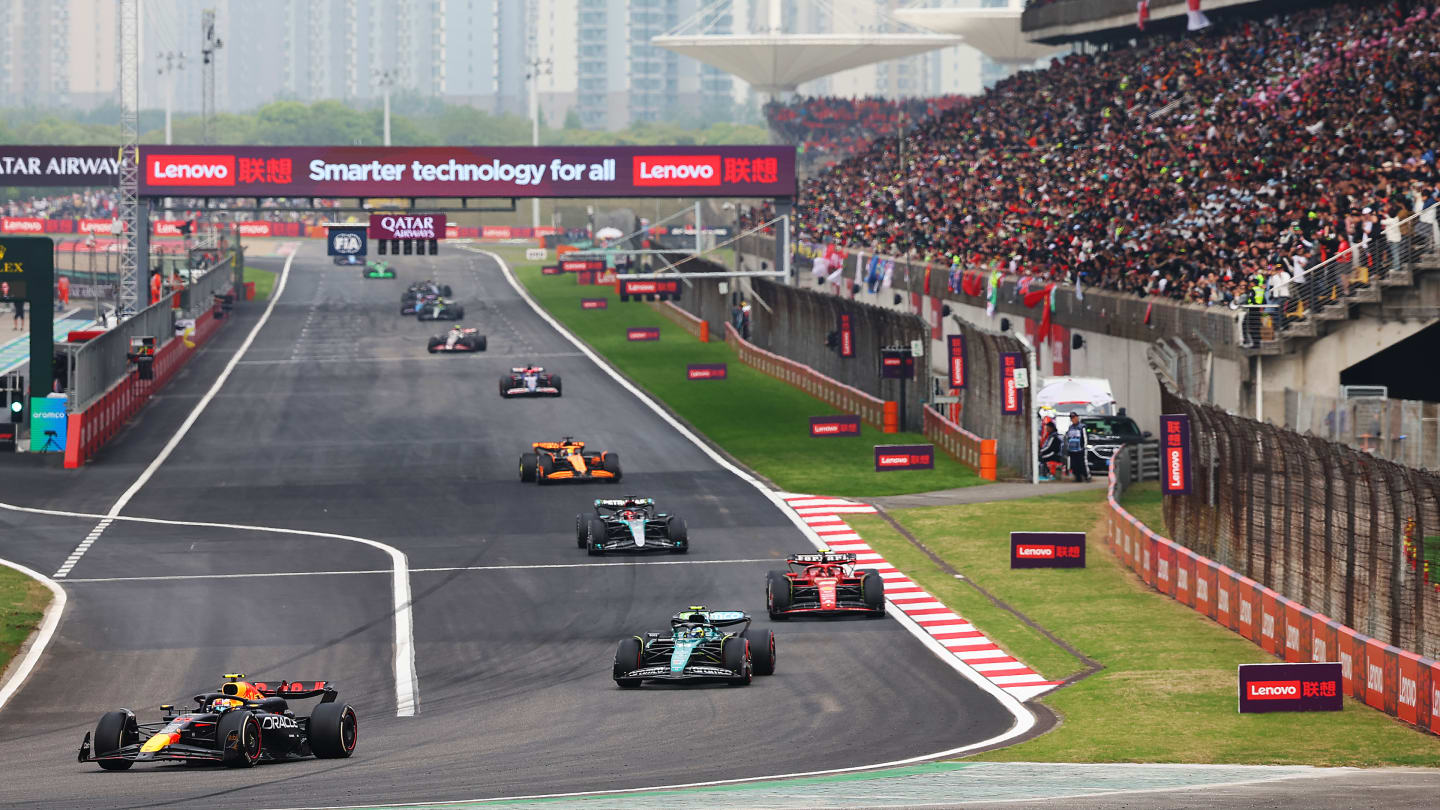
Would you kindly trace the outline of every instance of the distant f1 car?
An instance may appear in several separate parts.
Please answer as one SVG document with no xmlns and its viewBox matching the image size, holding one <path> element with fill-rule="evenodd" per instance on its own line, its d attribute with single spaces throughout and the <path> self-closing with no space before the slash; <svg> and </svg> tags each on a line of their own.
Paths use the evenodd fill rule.
<svg viewBox="0 0 1440 810">
<path fill-rule="evenodd" d="M 402 295 L 401 302 L 401 315 L 417 314 L 426 305 L 432 305 L 437 299 L 448 298 L 453 294 L 450 285 L 440 285 L 432 280 L 411 283 Z"/>
<path fill-rule="evenodd" d="M 594 513 L 576 515 L 577 545 L 593 556 L 613 551 L 669 551 L 675 553 L 686 553 L 688 549 L 688 529 L 684 519 L 677 515 L 657 513 L 654 499 L 630 496 L 622 499 L 598 499 L 594 501 Z"/>
<path fill-rule="evenodd" d="M 877 570 L 853 568 L 857 556 L 852 553 L 839 553 L 823 550 L 817 553 L 792 554 L 787 560 L 788 571 L 772 570 L 767 575 L 767 604 L 770 617 L 778 621 L 794 614 L 834 615 L 848 613 L 860 613 L 876 617 L 885 615 L 884 582 Z"/>
<path fill-rule="evenodd" d="M 384 262 L 368 262 L 362 270 L 362 276 L 366 279 L 392 279 L 396 278 L 396 272 L 393 267 Z"/>
<path fill-rule="evenodd" d="M 196 709 L 176 712 L 171 704 L 161 705 L 161 722 L 141 724 L 129 708 L 102 714 L 93 733 L 87 732 L 78 753 L 78 762 L 95 762 L 104 770 L 127 770 L 136 762 L 181 761 L 214 762 L 233 767 L 251 767 L 261 762 L 301 759 L 312 755 L 318 758 L 348 758 L 355 750 L 358 728 L 357 715 L 350 705 L 337 702 L 337 691 L 323 681 L 282 681 L 272 688 L 268 684 L 245 682 L 243 674 L 228 674 L 219 691 L 195 694 Z M 297 717 L 288 705 L 290 700 L 321 698 L 308 717 Z"/>
<path fill-rule="evenodd" d="M 415 313 L 419 321 L 434 320 L 461 320 L 464 315 L 464 307 L 447 298 L 439 297 L 435 298 L 429 298 L 417 303 Z"/>
<path fill-rule="evenodd" d="M 750 616 L 740 611 L 711 611 L 702 606 L 693 606 L 672 616 L 670 632 L 652 632 L 622 640 L 618 646 L 614 664 L 613 679 L 620 688 L 636 688 L 646 681 L 682 681 L 723 682 L 738 686 L 748 685 L 753 675 L 770 675 L 774 673 L 776 658 L 773 631 L 752 629 Z M 745 627 L 737 634 L 726 630 L 740 625 Z"/>
<path fill-rule="evenodd" d="M 511 367 L 510 373 L 501 377 L 499 381 L 499 393 L 502 398 L 537 396 L 552 396 L 557 397 L 562 395 L 562 382 L 559 375 L 545 372 L 545 368 L 538 366 Z"/>
<path fill-rule="evenodd" d="M 457 324 L 444 334 L 431 336 L 428 341 L 427 348 L 430 353 L 449 352 L 476 352 L 485 351 L 487 344 L 486 336 L 479 334 L 477 328 L 463 328 Z"/>
<path fill-rule="evenodd" d="M 611 452 L 585 452 L 585 443 L 566 437 L 558 442 L 532 442 L 532 452 L 520 455 L 519 476 L 522 482 L 534 481 L 543 484 L 553 481 L 575 481 L 598 480 L 618 483 L 623 478 L 618 454 Z"/>
</svg>

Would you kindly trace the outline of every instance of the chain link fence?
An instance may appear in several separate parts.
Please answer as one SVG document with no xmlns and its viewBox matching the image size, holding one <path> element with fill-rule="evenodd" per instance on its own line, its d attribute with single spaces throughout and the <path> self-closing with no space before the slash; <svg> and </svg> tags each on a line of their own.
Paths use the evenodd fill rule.
<svg viewBox="0 0 1440 810">
<path fill-rule="evenodd" d="M 1440 403 L 1375 397 L 1347 398 L 1317 395 L 1286 388 L 1284 395 L 1284 424 L 1287 428 L 1337 442 L 1406 466 L 1434 471 L 1440 469 Z"/>
<path fill-rule="evenodd" d="M 1170 538 L 1364 634 L 1430 657 L 1440 656 L 1440 591 L 1429 578 L 1425 549 L 1440 550 L 1440 476 L 1391 462 L 1334 441 L 1243 418 L 1186 397 L 1154 352 L 1149 359 L 1161 385 L 1163 413 L 1186 414 L 1191 421 L 1192 493 L 1165 497 L 1164 514 Z"/>
</svg>

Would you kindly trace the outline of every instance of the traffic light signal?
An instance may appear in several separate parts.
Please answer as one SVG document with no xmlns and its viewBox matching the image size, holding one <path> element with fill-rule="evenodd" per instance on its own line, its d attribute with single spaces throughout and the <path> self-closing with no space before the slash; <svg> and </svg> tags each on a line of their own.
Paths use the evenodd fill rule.
<svg viewBox="0 0 1440 810">
<path fill-rule="evenodd" d="M 24 378 L 18 375 L 4 377 L 3 383 L 5 404 L 9 417 L 9 422 L 16 424 L 22 423 L 24 419 L 25 404 L 24 399 Z"/>
</svg>

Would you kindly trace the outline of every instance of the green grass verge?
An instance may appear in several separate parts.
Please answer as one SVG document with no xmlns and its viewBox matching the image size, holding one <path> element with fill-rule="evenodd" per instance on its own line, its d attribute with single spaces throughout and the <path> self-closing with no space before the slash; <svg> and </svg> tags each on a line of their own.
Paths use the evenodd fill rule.
<svg viewBox="0 0 1440 810">
<path fill-rule="evenodd" d="M 541 305 L 632 379 L 736 458 L 787 491 L 857 497 L 913 493 L 985 483 L 977 474 L 940 452 L 933 471 L 874 471 L 872 446 L 879 444 L 929 443 L 920 433 L 885 434 L 865 424 L 859 438 L 812 439 L 808 434 L 808 417 L 840 412 L 827 404 L 795 388 L 741 364 L 724 342 L 702 344 L 659 312 L 642 303 L 620 303 L 612 287 L 578 286 L 572 275 L 542 276 L 539 264 L 513 260 L 524 254 L 521 249 L 500 250 L 523 283 Z M 728 380 L 690 382 L 685 375 L 687 363 L 728 363 Z M 657 342 L 627 342 L 625 335 L 629 326 L 659 326 L 662 338 Z M 609 298 L 609 309 L 581 311 L 580 298 Z"/>
<path fill-rule="evenodd" d="M 0 566 L 0 672 L 4 671 L 19 648 L 36 628 L 52 596 L 49 590 L 38 582 L 10 568 Z"/>
<path fill-rule="evenodd" d="M 255 300 L 267 300 L 270 296 L 275 285 L 278 274 L 274 271 L 266 270 L 246 265 L 244 269 L 244 281 L 248 283 L 252 281 L 255 285 Z"/>
<path fill-rule="evenodd" d="M 1148 481 L 1134 484 L 1127 488 L 1119 500 L 1121 505 L 1133 516 L 1153 531 L 1163 536 L 1168 536 L 1163 513 L 1163 495 L 1158 481 Z"/>
<path fill-rule="evenodd" d="M 992 761 L 1306 764 L 1324 766 L 1440 766 L 1440 739 L 1417 731 L 1350 699 L 1342 712 L 1241 715 L 1236 711 L 1236 666 L 1276 660 L 1250 642 L 1143 585 L 1108 552 L 1097 526 L 1105 500 L 1099 491 L 1002 502 L 895 510 L 891 513 L 911 533 L 960 572 L 1103 665 L 1105 669 L 1042 700 L 1064 717 L 1061 727 L 1035 740 L 979 756 Z M 1061 677 L 1079 668 L 1054 650 L 1046 652 L 1043 638 L 992 609 L 978 595 L 939 570 L 892 531 L 872 531 L 874 518 L 855 518 L 853 524 L 880 553 L 1019 658 L 1049 677 Z M 1086 569 L 1012 571 L 1008 566 L 1008 533 L 1012 530 L 1089 531 Z"/>
</svg>

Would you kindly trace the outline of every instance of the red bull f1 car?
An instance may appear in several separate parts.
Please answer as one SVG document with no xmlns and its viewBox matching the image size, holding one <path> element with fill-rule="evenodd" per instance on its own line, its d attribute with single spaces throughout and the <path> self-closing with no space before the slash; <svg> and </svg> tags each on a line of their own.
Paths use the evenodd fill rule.
<svg viewBox="0 0 1440 810">
<path fill-rule="evenodd" d="M 86 734 L 78 753 L 78 762 L 95 762 L 104 770 L 127 770 L 136 762 L 184 761 L 217 763 L 232 767 L 251 767 L 259 763 L 307 758 L 349 758 L 355 750 L 358 734 L 358 719 L 352 706 L 337 701 L 337 691 L 323 681 L 282 681 L 277 684 L 245 682 L 243 674 L 229 674 L 219 690 L 194 695 L 195 709 L 177 712 L 171 704 L 162 705 L 160 722 L 140 723 L 130 708 L 104 713 L 93 731 Z M 290 706 L 290 701 L 320 697 L 309 716 L 297 716 Z"/>
<path fill-rule="evenodd" d="M 478 329 L 472 328 L 464 328 L 457 325 L 442 335 L 435 335 L 430 337 L 427 344 L 427 349 L 431 354 L 442 352 L 457 353 L 485 351 L 487 344 L 486 337 L 478 333 Z"/>
<path fill-rule="evenodd" d="M 736 686 L 749 685 L 753 675 L 770 675 L 774 673 L 776 658 L 773 631 L 750 628 L 751 618 L 742 611 L 711 611 L 703 606 L 694 606 L 672 616 L 670 632 L 652 632 L 622 640 L 618 645 L 612 677 L 620 688 L 637 688 L 645 681 L 698 682 L 721 682 Z"/>
<path fill-rule="evenodd" d="M 502 398 L 547 396 L 558 397 L 562 395 L 562 382 L 559 375 L 545 372 L 544 367 L 528 365 L 523 367 L 513 367 L 508 375 L 502 376 L 499 381 L 499 393 Z"/>
<path fill-rule="evenodd" d="M 823 550 L 817 553 L 792 554 L 787 560 L 789 568 L 785 571 L 771 570 L 767 577 L 767 604 L 770 617 L 779 621 L 796 614 L 833 615 L 856 613 L 877 617 L 885 615 L 884 581 L 877 570 L 855 568 L 856 555 L 852 553 L 839 553 Z"/>
<path fill-rule="evenodd" d="M 556 481 L 606 481 L 616 484 L 623 478 L 618 453 L 586 451 L 584 442 L 567 437 L 557 442 L 532 442 L 532 452 L 520 455 L 519 476 L 522 482 L 536 482 L 541 485 Z"/>
<path fill-rule="evenodd" d="M 679 515 L 657 513 L 654 499 L 631 496 L 619 499 L 598 499 L 593 502 L 594 510 L 591 514 L 576 514 L 577 546 L 587 550 L 590 555 L 597 556 L 616 551 L 668 551 L 674 553 L 686 553 L 689 549 L 687 524 Z"/>
</svg>

